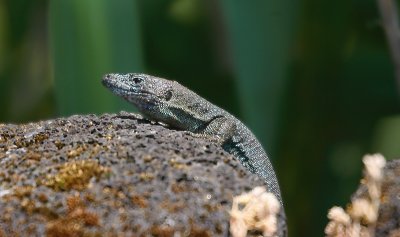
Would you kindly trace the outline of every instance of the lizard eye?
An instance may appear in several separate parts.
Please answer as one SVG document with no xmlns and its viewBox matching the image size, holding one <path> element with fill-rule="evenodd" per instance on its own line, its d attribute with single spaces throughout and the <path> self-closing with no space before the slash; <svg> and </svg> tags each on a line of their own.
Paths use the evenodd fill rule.
<svg viewBox="0 0 400 237">
<path fill-rule="evenodd" d="M 135 84 L 138 84 L 142 82 L 144 80 L 142 78 L 138 77 L 133 77 L 132 80 Z"/>
<path fill-rule="evenodd" d="M 138 76 L 133 75 L 135 74 L 130 74 L 130 78 L 133 83 L 138 84 L 142 82 L 143 80 L 143 78 Z"/>
<path fill-rule="evenodd" d="M 165 100 L 168 101 L 172 98 L 173 94 L 172 90 L 168 90 L 165 94 Z"/>
</svg>

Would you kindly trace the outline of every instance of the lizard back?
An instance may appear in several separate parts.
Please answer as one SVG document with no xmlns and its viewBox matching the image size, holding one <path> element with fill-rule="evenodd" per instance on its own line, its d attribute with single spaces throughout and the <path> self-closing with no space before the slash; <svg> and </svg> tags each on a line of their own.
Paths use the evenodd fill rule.
<svg viewBox="0 0 400 237">
<path fill-rule="evenodd" d="M 254 135 L 242 122 L 226 111 L 208 101 L 189 89 L 176 82 L 144 74 L 134 73 L 127 74 L 108 74 L 104 76 L 102 82 L 107 87 L 114 93 L 122 97 L 133 104 L 147 117 L 153 120 L 160 121 L 179 129 L 201 134 L 210 135 L 214 135 L 222 138 L 223 142 L 221 142 L 223 149 L 235 157 L 240 160 L 241 164 L 264 180 L 268 191 L 272 192 L 282 204 L 282 200 L 278 182 L 275 172 L 269 158 L 260 143 Z"/>
</svg>

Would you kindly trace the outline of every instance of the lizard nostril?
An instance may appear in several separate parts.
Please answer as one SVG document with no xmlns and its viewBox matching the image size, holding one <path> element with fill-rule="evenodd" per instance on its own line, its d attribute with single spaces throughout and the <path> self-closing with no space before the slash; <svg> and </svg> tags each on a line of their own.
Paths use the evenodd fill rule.
<svg viewBox="0 0 400 237">
<path fill-rule="evenodd" d="M 103 78 L 106 80 L 108 80 L 112 77 L 111 76 L 110 74 L 106 74 Z"/>
</svg>

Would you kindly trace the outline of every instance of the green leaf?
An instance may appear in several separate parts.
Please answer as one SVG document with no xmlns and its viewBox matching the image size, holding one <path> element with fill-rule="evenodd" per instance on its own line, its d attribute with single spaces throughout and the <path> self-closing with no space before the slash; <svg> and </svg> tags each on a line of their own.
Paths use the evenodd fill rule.
<svg viewBox="0 0 400 237">
<path fill-rule="evenodd" d="M 101 85 L 101 78 L 105 73 L 139 71 L 143 70 L 142 51 L 140 41 L 141 37 L 139 29 L 136 1 L 123 0 L 119 1 L 95 0 L 59 0 L 50 2 L 50 36 L 54 78 L 57 103 L 61 115 L 67 115 L 79 113 L 92 113 L 113 112 L 130 107 L 120 99 L 114 96 Z"/>
<path fill-rule="evenodd" d="M 294 22 L 293 22 L 296 5 L 295 0 L 270 1 L 260 0 L 252 1 L 250 5 L 247 1 L 239 1 L 223 0 L 222 3 L 233 53 L 233 61 L 237 78 L 237 89 L 240 99 L 243 118 L 256 135 L 264 144 L 268 144 L 267 148 L 270 154 L 274 148 L 275 144 L 276 127 L 278 127 L 279 109 L 285 88 L 286 80 L 285 72 L 287 69 Z"/>
</svg>

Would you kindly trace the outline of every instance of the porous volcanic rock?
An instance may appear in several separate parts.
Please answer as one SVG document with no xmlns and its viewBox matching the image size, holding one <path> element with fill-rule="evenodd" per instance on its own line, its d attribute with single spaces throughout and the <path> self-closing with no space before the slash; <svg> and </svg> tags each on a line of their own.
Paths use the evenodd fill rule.
<svg viewBox="0 0 400 237">
<path fill-rule="evenodd" d="M 382 187 L 381 188 L 382 192 L 380 198 L 379 212 L 377 221 L 375 229 L 375 237 L 396 237 L 400 236 L 400 159 L 388 161 L 388 162 L 384 168 L 383 173 Z M 368 190 L 366 186 L 362 180 L 361 184 L 357 190 L 352 196 L 352 199 L 357 199 L 368 198 Z"/>
<path fill-rule="evenodd" d="M 229 228 L 229 212 L 233 197 L 263 184 L 259 178 L 249 172 L 236 160 L 218 146 L 204 139 L 195 137 L 187 132 L 173 130 L 131 114 L 121 113 L 120 114 L 88 115 L 80 115 L 20 125 L 0 124 L 0 236 L 228 236 Z"/>
</svg>

